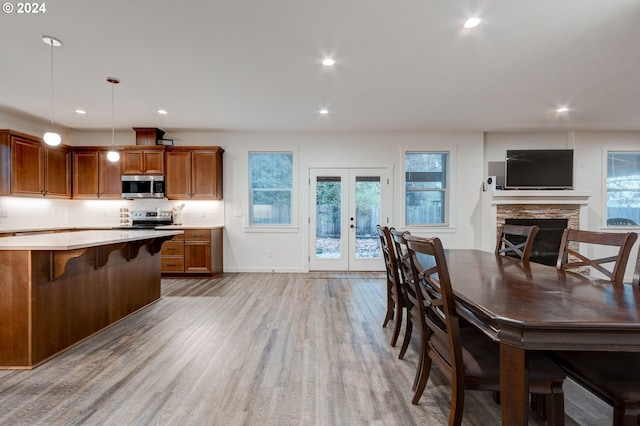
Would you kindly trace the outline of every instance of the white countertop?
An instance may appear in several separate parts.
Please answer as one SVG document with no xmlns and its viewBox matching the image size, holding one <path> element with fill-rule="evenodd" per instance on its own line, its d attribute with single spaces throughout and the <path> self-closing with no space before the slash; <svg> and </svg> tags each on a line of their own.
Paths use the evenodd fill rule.
<svg viewBox="0 0 640 426">
<path fill-rule="evenodd" d="M 173 230 L 123 230 L 100 230 L 80 231 L 18 236 L 0 238 L 0 250 L 68 250 L 105 245 L 180 234 L 183 231 Z"/>
</svg>

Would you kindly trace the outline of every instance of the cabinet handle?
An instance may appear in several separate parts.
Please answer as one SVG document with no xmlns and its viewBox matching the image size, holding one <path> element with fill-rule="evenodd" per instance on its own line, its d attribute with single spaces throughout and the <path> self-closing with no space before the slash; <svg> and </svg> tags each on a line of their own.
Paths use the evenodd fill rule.
<svg viewBox="0 0 640 426">
<path fill-rule="evenodd" d="M 171 263 L 167 263 L 167 266 L 176 266 L 176 264 Z"/>
<path fill-rule="evenodd" d="M 173 251 L 176 249 L 174 248 L 167 248 L 168 251 Z"/>
</svg>

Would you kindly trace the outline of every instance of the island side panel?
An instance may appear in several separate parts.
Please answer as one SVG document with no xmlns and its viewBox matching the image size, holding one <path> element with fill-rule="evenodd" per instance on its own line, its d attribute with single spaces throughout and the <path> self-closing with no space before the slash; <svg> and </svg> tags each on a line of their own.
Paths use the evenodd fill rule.
<svg viewBox="0 0 640 426">
<path fill-rule="evenodd" d="M 145 248 L 141 249 L 135 259 L 126 260 L 126 249 L 110 251 L 105 265 L 96 268 L 97 251 L 95 247 L 88 249 L 84 255 L 70 260 L 67 264 L 63 275 L 53 281 L 49 280 L 50 251 L 34 251 L 32 260 L 33 288 L 32 309 L 33 313 L 32 330 L 33 353 L 31 365 L 37 365 L 94 334 L 106 327 L 160 298 L 160 256 L 156 254 L 152 256 Z"/>
<path fill-rule="evenodd" d="M 30 257 L 28 251 L 0 251 L 0 366 L 24 366 L 29 364 L 30 360 L 29 331 L 30 283 Z"/>
</svg>

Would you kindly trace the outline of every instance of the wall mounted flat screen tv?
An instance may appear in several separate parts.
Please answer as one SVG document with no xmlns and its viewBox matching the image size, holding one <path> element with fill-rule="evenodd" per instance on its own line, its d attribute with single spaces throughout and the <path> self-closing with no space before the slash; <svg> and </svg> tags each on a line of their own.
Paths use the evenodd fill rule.
<svg viewBox="0 0 640 426">
<path fill-rule="evenodd" d="M 505 165 L 505 189 L 573 189 L 573 149 L 536 149 L 534 150 L 507 150 Z"/>
</svg>

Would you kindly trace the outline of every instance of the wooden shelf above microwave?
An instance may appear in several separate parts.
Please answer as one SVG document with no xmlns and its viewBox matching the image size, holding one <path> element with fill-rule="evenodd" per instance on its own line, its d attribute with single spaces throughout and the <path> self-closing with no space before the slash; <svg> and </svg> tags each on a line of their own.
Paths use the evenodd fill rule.
<svg viewBox="0 0 640 426">
<path fill-rule="evenodd" d="M 160 129 L 156 128 L 147 128 L 133 127 L 133 129 L 136 133 L 136 145 L 156 145 L 157 141 L 163 139 L 165 132 Z"/>
</svg>

